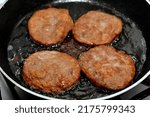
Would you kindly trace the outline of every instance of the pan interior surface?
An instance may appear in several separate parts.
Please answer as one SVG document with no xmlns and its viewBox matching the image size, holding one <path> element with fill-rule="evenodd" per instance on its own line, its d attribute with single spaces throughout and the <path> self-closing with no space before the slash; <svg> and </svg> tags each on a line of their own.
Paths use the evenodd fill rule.
<svg viewBox="0 0 150 117">
<path fill-rule="evenodd" d="M 14 29 L 11 35 L 11 39 L 8 45 L 7 51 L 9 64 L 13 74 L 19 81 L 21 85 L 40 94 L 55 98 L 64 99 L 93 99 L 103 97 L 112 94 L 116 93 L 116 91 L 112 91 L 104 89 L 99 88 L 92 85 L 92 84 L 82 72 L 81 75 L 81 79 L 79 83 L 73 86 L 72 87 L 71 89 L 60 94 L 50 94 L 44 93 L 38 90 L 35 90 L 25 84 L 22 78 L 22 66 L 25 59 L 31 54 L 38 51 L 43 50 L 54 50 L 67 53 L 73 56 L 78 59 L 78 56 L 83 52 L 88 50 L 93 47 L 83 45 L 81 44 L 76 41 L 75 40 L 72 34 L 72 32 L 69 33 L 65 40 L 62 44 L 58 44 L 51 46 L 46 47 L 33 42 L 28 32 L 28 26 L 27 28 L 28 21 L 29 19 L 36 10 L 50 7 L 65 8 L 69 9 L 70 14 L 74 21 L 75 21 L 82 15 L 91 10 L 97 10 L 101 11 L 115 15 L 120 18 L 123 22 L 123 30 L 119 37 L 116 38 L 110 45 L 125 52 L 131 56 L 135 62 L 136 66 L 136 75 L 134 79 L 133 83 L 136 82 L 141 71 L 144 63 L 146 59 L 146 45 L 145 40 L 137 24 L 129 18 L 109 5 L 105 4 L 101 4 L 96 2 L 63 2 L 55 1 L 44 5 L 35 9 L 31 12 L 27 14 L 19 20 Z"/>
</svg>

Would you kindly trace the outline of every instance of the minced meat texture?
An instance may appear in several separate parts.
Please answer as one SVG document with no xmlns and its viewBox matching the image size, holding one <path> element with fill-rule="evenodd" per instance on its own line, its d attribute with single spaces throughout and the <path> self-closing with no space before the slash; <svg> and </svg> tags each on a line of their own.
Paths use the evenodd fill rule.
<svg viewBox="0 0 150 117">
<path fill-rule="evenodd" d="M 80 67 L 77 60 L 69 55 L 67 54 L 55 51 L 41 51 L 34 53 L 28 57 L 25 61 L 23 65 L 23 70 L 22 75 L 25 82 L 31 87 L 35 89 L 37 89 L 47 93 L 60 93 L 67 90 L 72 86 L 78 82 L 80 78 Z"/>
<path fill-rule="evenodd" d="M 44 9 L 36 11 L 31 17 L 28 22 L 28 27 L 29 33 L 33 40 L 38 43 L 47 46 L 57 44 L 63 42 L 63 41 L 67 35 L 70 30 L 72 30 L 74 24 L 72 19 L 69 14 L 69 11 L 66 9 L 48 8 L 46 9 Z"/>
<path fill-rule="evenodd" d="M 112 90 L 119 90 L 124 88 L 128 86 L 132 81 L 134 77 L 135 73 L 135 66 L 134 62 L 131 57 L 123 52 L 116 49 L 112 47 L 103 45 L 102 46 L 98 46 L 93 48 L 88 51 L 81 54 L 79 60 L 80 65 L 82 70 L 87 76 L 91 81 L 94 84 L 99 87 L 100 87 Z"/>
<path fill-rule="evenodd" d="M 108 14 L 100 11 L 90 11 L 80 17 L 75 23 L 75 25 L 73 29 L 73 32 L 75 39 L 81 43 L 82 43 L 89 45 L 93 45 L 110 44 L 122 31 L 122 29 L 123 25 L 121 20 L 117 17 L 113 15 Z"/>
</svg>

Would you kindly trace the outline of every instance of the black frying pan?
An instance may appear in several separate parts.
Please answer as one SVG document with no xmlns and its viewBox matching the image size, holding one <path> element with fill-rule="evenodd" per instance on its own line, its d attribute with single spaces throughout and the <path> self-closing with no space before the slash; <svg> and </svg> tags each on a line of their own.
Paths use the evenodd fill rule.
<svg viewBox="0 0 150 117">
<path fill-rule="evenodd" d="M 13 83 L 25 91 L 32 94 L 45 99 L 52 99 L 56 98 L 63 99 L 108 99 L 114 97 L 123 93 L 131 89 L 137 85 L 150 75 L 150 70 L 150 34 L 150 17 L 149 10 L 150 12 L 150 7 L 146 1 L 142 0 L 9 0 L 4 7 L 0 11 L 0 70 L 6 78 L 7 78 Z M 23 81 L 21 77 L 21 70 L 23 61 L 27 57 L 32 53 L 36 51 L 43 50 L 53 50 L 62 51 L 72 55 L 77 58 L 81 52 L 89 49 L 90 47 L 82 45 L 75 41 L 71 33 L 71 31 L 65 40 L 62 45 L 56 45 L 48 47 L 41 46 L 31 41 L 30 35 L 28 34 L 27 23 L 33 12 L 39 9 L 47 8 L 48 7 L 52 7 L 65 8 L 69 9 L 71 15 L 74 21 L 82 15 L 90 10 L 98 10 L 115 15 L 122 19 L 124 25 L 123 30 L 120 36 L 115 39 L 111 46 L 124 51 L 130 55 L 134 60 L 136 64 L 136 75 L 131 85 L 124 89 L 120 91 L 111 91 L 103 89 L 98 88 L 92 85 L 90 81 L 88 81 L 85 75 L 81 72 L 81 80 L 78 84 L 74 86 L 69 90 L 63 93 L 58 95 L 52 94 L 46 94 L 36 90 L 34 90 L 27 86 Z M 75 52 L 70 48 L 67 47 L 76 47 L 77 49 Z M 82 48 L 79 52 L 78 48 Z M 62 47 L 66 47 L 65 49 Z"/>
</svg>

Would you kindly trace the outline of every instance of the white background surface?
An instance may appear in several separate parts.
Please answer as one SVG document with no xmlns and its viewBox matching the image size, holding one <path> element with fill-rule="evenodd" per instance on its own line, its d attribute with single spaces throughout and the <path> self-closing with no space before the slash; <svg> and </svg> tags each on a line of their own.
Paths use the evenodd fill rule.
<svg viewBox="0 0 150 117">
<path fill-rule="evenodd" d="M 128 100 L 124 101 L 113 100 L 100 100 L 92 101 L 94 100 L 88 101 L 83 100 L 81 101 L 66 101 L 50 100 L 34 101 L 36 100 L 28 101 L 24 100 L 20 101 L 12 100 L 14 101 L 7 101 L 3 100 L 5 101 L 0 101 L 0 109 L 1 115 L 3 115 L 5 117 L 135 117 L 148 116 L 149 114 L 149 109 L 150 101 L 143 100 L 143 101 L 133 101 Z M 47 111 L 44 111 L 44 113 L 35 113 L 35 110 L 33 113 L 33 111 L 29 113 L 28 108 L 35 107 L 35 106 L 38 108 L 50 108 L 53 106 L 54 108 L 58 108 L 65 107 L 65 104 L 68 108 L 69 106 L 69 112 L 71 113 L 57 113 L 50 111 L 52 112 L 47 113 Z M 131 113 L 126 111 L 120 112 L 120 108 L 115 112 L 115 114 L 113 110 L 109 112 L 107 108 L 102 112 L 103 108 L 101 108 L 101 105 L 112 106 L 116 105 L 117 107 L 121 106 L 125 109 L 127 106 L 131 107 L 132 105 L 135 106 L 135 113 Z M 26 108 L 28 113 L 23 113 L 23 111 L 20 112 L 22 113 L 16 113 L 15 108 L 21 107 L 20 106 L 24 108 L 22 109 Z M 100 105 L 100 112 L 96 113 L 98 108 L 94 108 L 91 113 L 91 110 L 90 105 L 94 105 L 94 107 L 97 107 L 95 106 Z M 81 109 L 83 113 L 79 113 L 80 108 L 78 107 L 80 106 L 85 107 L 85 106 L 89 107 L 87 109 L 86 111 L 85 108 Z M 85 111 L 87 112 L 86 114 Z"/>
</svg>

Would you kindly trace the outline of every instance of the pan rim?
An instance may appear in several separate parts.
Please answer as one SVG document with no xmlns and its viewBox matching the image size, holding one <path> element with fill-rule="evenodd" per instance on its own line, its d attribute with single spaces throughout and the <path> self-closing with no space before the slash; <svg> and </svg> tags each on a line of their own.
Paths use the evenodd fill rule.
<svg viewBox="0 0 150 117">
<path fill-rule="evenodd" d="M 25 87 L 18 83 L 14 80 L 3 70 L 1 66 L 0 67 L 0 72 L 11 82 L 16 86 L 23 90 L 24 91 L 35 96 L 45 99 L 56 100 L 66 100 L 68 99 L 63 99 L 55 98 L 40 94 L 29 89 Z M 96 99 L 102 100 L 109 99 L 115 97 L 124 93 L 132 89 L 142 82 L 144 80 L 150 75 L 150 69 L 146 74 L 137 81 L 126 88 L 113 94 L 102 97 L 91 99 L 86 99 L 89 100 L 98 100 Z M 70 2 L 87 2 L 85 3 L 90 2 L 93 0 L 55 0 L 57 1 L 52 1 L 53 3 L 58 2 L 65 2 L 63 3 Z M 96 2 L 96 1 L 92 1 L 94 2 Z"/>
<path fill-rule="evenodd" d="M 66 99 L 60 99 L 46 96 L 33 91 L 23 86 L 15 81 L 9 76 L 7 74 L 0 66 L 0 72 L 12 83 L 19 88 L 28 93 L 35 96 L 39 97 L 43 99 L 52 100 L 68 100 Z M 110 95 L 98 98 L 90 99 L 86 99 L 89 100 L 105 100 L 113 98 L 118 96 L 132 89 L 142 82 L 143 81 L 149 76 L 150 76 L 150 69 L 144 76 L 133 84 L 122 90 Z"/>
</svg>

